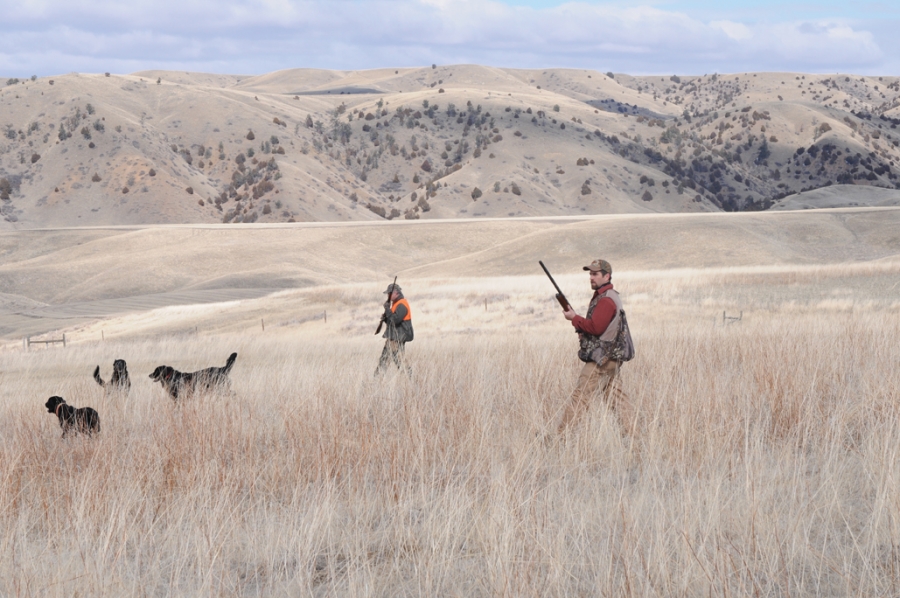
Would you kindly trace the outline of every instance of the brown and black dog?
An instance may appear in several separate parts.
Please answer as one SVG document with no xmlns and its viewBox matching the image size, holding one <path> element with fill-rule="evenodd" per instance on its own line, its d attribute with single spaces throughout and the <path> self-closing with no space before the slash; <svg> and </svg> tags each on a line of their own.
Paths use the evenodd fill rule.
<svg viewBox="0 0 900 598">
<path fill-rule="evenodd" d="M 153 380 L 160 382 L 176 403 L 179 397 L 196 391 L 209 390 L 226 387 L 229 383 L 228 375 L 237 357 L 237 353 L 231 353 L 224 367 L 211 367 L 199 371 L 187 373 L 178 371 L 170 366 L 163 365 L 156 368 L 149 376 Z"/>
<path fill-rule="evenodd" d="M 48 400 L 45 405 L 49 413 L 53 413 L 58 417 L 59 423 L 62 429 L 62 437 L 65 438 L 69 431 L 72 430 L 77 433 L 83 433 L 89 436 L 100 432 L 100 424 L 99 415 L 97 411 L 90 407 L 80 408 L 75 408 L 67 404 L 63 398 L 58 396 L 51 396 Z"/>
<path fill-rule="evenodd" d="M 109 392 L 119 392 L 127 395 L 130 390 L 131 386 L 130 378 L 127 369 L 126 362 L 122 359 L 115 359 L 113 366 L 113 371 L 109 382 L 105 382 L 100 376 L 100 365 L 97 366 L 93 374 L 95 381 L 102 387 Z"/>
</svg>

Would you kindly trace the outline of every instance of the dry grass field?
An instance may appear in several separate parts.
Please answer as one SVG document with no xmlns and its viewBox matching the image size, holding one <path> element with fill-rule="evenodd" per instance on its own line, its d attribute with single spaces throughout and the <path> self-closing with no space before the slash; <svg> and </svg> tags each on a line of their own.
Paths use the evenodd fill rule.
<svg viewBox="0 0 900 598">
<path fill-rule="evenodd" d="M 25 352 L 12 334 L 0 354 L 0 594 L 11 596 L 573 596 L 867 596 L 900 594 L 900 292 L 900 258 L 889 256 L 890 234 L 873 223 L 838 241 L 833 253 L 811 249 L 807 263 L 783 263 L 750 249 L 699 267 L 658 267 L 622 252 L 614 282 L 623 295 L 638 354 L 623 370 L 622 387 L 630 400 L 615 412 L 598 402 L 568 437 L 544 442 L 578 375 L 574 336 L 553 300 L 548 280 L 519 265 L 526 240 L 498 239 L 495 245 L 413 273 L 402 280 L 413 310 L 417 339 L 406 349 L 412 376 L 395 371 L 372 378 L 382 341 L 373 335 L 384 281 L 363 265 L 361 277 L 336 277 L 263 297 L 209 304 L 160 307 L 72 325 L 69 346 Z M 185 371 L 223 364 L 230 351 L 238 351 L 230 392 L 192 397 L 176 407 L 146 375 L 163 362 Z M 566 238 L 531 230 L 524 239 L 552 239 L 540 246 L 581 314 L 590 294 L 576 255 L 584 249 L 574 227 Z M 53 393 L 101 412 L 100 436 L 61 440 L 58 422 L 42 406 Z M 106 396 L 89 375 L 98 363 L 105 379 L 119 356 L 127 360 L 134 387 L 128 397 Z M 674 253 L 693 235 L 692 251 L 700 255 L 701 226 L 644 238 Z M 816 225 L 784 235 L 781 251 L 814 245 Z M 742 222 L 750 240 L 771 234 L 748 215 Z M 862 238 L 877 256 L 840 259 L 859 250 Z M 28 286 L 8 268 L 4 280 Z M 725 326 L 721 312 L 744 317 Z M 506 246 L 508 270 L 496 270 Z M 449 241 L 472 244 L 456 233 Z"/>
</svg>

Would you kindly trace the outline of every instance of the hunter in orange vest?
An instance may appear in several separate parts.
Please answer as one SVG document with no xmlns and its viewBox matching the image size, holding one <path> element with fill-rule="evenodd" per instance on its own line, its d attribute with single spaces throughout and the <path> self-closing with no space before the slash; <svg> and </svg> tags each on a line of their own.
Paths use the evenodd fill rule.
<svg viewBox="0 0 900 598">
<path fill-rule="evenodd" d="M 390 284 L 385 292 L 389 297 L 384 303 L 384 312 L 382 319 L 387 326 L 383 337 L 386 341 L 379 363 L 375 371 L 376 375 L 384 371 L 390 359 L 394 361 L 398 368 L 402 368 L 402 359 L 405 343 L 412 341 L 414 337 L 409 303 L 404 297 L 400 286 L 396 284 Z"/>
</svg>

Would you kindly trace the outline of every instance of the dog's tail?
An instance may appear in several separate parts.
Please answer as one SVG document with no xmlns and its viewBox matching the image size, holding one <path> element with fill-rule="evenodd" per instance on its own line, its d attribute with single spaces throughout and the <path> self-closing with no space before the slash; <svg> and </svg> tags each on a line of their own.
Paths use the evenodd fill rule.
<svg viewBox="0 0 900 598">
<path fill-rule="evenodd" d="M 233 352 L 229 357 L 222 371 L 222 375 L 227 375 L 230 371 L 237 357 L 237 352 Z"/>
<path fill-rule="evenodd" d="M 101 387 L 105 387 L 106 383 L 104 382 L 100 376 L 99 372 L 100 370 L 100 366 L 98 365 L 94 371 L 93 376 L 95 380 Z"/>
</svg>

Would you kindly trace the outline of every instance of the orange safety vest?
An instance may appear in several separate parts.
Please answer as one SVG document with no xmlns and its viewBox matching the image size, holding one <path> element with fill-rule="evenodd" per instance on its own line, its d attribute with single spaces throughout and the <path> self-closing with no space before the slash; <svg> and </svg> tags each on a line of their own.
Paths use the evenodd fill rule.
<svg viewBox="0 0 900 598">
<path fill-rule="evenodd" d="M 391 308 L 391 312 L 395 313 L 398 306 L 402 304 L 406 307 L 407 313 L 403 320 L 404 321 L 411 321 L 411 312 L 410 307 L 408 302 L 405 298 L 401 298 L 396 302 L 392 304 Z"/>
</svg>

